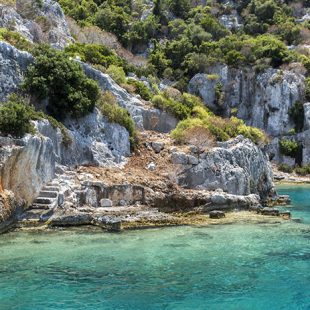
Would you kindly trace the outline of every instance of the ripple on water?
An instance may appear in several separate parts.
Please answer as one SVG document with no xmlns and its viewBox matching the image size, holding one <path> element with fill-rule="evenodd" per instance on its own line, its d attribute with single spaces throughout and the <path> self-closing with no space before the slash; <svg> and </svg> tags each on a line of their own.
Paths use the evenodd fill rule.
<svg viewBox="0 0 310 310">
<path fill-rule="evenodd" d="M 290 209 L 294 216 L 303 218 L 304 223 L 288 222 L 284 224 L 269 225 L 265 224 L 259 225 L 243 224 L 203 227 L 177 227 L 162 229 L 131 231 L 119 234 L 107 234 L 99 232 L 63 231 L 33 234 L 17 232 L 0 236 L 0 310 L 15 309 L 29 310 L 38 309 L 164 309 L 247 309 L 251 310 L 274 309 L 294 310 L 299 309 L 310 309 L 310 247 L 309 243 L 310 227 L 309 204 L 302 199 L 309 201 L 309 190 L 291 192 L 294 204 L 298 203 L 298 208 Z"/>
</svg>

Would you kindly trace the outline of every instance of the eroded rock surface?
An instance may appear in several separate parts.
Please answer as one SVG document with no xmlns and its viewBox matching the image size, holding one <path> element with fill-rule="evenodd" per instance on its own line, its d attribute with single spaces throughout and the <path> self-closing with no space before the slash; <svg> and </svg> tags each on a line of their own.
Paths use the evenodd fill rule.
<svg viewBox="0 0 310 310">
<path fill-rule="evenodd" d="M 27 68 L 29 64 L 33 61 L 32 55 L 26 52 L 17 49 L 11 45 L 5 42 L 0 42 L 0 101 L 3 101 L 7 99 L 8 95 L 16 91 L 22 82 L 23 78 L 23 74 Z"/>
<path fill-rule="evenodd" d="M 64 48 L 68 43 L 73 42 L 64 14 L 59 4 L 53 0 L 43 0 L 42 5 L 34 0 L 16 0 L 16 6 L 0 4 L 0 26 L 15 31 L 19 33 L 30 41 L 36 43 L 48 43 L 57 48 Z"/>
<path fill-rule="evenodd" d="M 223 65 L 219 65 L 209 69 L 209 74 L 198 74 L 192 78 L 189 84 L 189 91 L 194 94 L 201 96 L 208 107 L 212 110 L 222 114 L 227 117 L 233 114 L 242 119 L 249 125 L 263 129 L 269 134 L 273 136 L 277 136 L 288 133 L 295 126 L 288 113 L 296 101 L 302 101 L 304 90 L 304 75 L 285 70 L 268 69 L 256 75 L 252 69 L 237 70 Z"/>
<path fill-rule="evenodd" d="M 200 155 L 199 162 L 189 167 L 182 172 L 179 180 L 179 184 L 188 188 L 195 188 L 213 190 L 220 188 L 226 192 L 240 195 L 259 194 L 263 199 L 273 194 L 274 190 L 272 175 L 272 170 L 265 153 L 257 146 L 249 140 L 240 136 L 225 143 L 218 143 L 218 147 Z M 184 160 L 179 163 L 183 164 Z"/>
</svg>

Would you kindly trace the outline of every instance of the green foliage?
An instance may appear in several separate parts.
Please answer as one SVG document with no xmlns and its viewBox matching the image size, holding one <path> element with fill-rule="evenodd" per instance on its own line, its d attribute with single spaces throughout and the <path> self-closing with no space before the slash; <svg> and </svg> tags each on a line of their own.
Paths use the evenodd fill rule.
<svg viewBox="0 0 310 310">
<path fill-rule="evenodd" d="M 98 103 L 98 107 L 103 115 L 112 123 L 116 123 L 126 128 L 129 133 L 130 137 L 131 146 L 134 147 L 137 142 L 137 136 L 135 128 L 135 124 L 128 111 L 118 105 L 114 96 L 111 93 L 107 92 L 102 95 L 102 96 Z"/>
<path fill-rule="evenodd" d="M 277 168 L 279 169 L 277 170 L 287 173 L 292 173 L 294 170 L 294 168 L 286 164 L 279 164 Z"/>
<path fill-rule="evenodd" d="M 63 142 L 66 146 L 71 143 L 71 139 L 65 126 L 52 117 L 47 115 L 40 111 L 36 111 L 33 106 L 31 106 L 28 100 L 21 96 L 15 95 L 17 94 L 12 94 L 8 100 L 0 105 L 0 130 L 1 134 L 6 135 L 12 135 L 19 138 L 23 136 L 27 133 L 34 133 L 34 128 L 30 121 L 33 120 L 40 120 L 47 119 L 54 128 L 59 128 L 62 134 L 63 138 Z"/>
<path fill-rule="evenodd" d="M 208 133 L 210 140 L 225 141 L 229 140 L 231 138 L 241 135 L 252 140 L 255 144 L 265 143 L 267 140 L 265 134 L 257 128 L 244 125 L 246 124 L 242 120 L 232 117 L 229 119 L 224 119 L 216 116 L 205 107 L 199 101 L 191 107 L 191 116 L 179 122 L 175 130 L 171 132 L 172 137 L 179 143 L 184 142 L 188 132 L 194 128 L 202 128 Z M 196 97 L 192 96 L 192 100 Z"/>
<path fill-rule="evenodd" d="M 310 101 L 310 78 L 307 78 L 305 81 L 305 99 L 308 101 Z"/>
<path fill-rule="evenodd" d="M 307 164 L 307 165 L 300 167 L 295 168 L 295 172 L 298 174 L 303 176 L 308 175 L 310 174 L 310 164 Z"/>
<path fill-rule="evenodd" d="M 302 103 L 298 101 L 294 103 L 294 104 L 289 111 L 289 115 L 293 120 L 295 124 L 295 129 L 298 133 L 299 132 L 303 129 L 304 121 L 304 107 Z"/>
<path fill-rule="evenodd" d="M 98 8 L 96 3 L 92 0 L 84 1 L 86 0 L 58 0 L 59 4 L 61 5 L 64 10 L 66 14 L 79 21 L 84 21 L 92 17 L 94 13 L 96 13 Z"/>
<path fill-rule="evenodd" d="M 83 116 L 92 111 L 100 95 L 99 87 L 96 82 L 86 77 L 86 76 L 79 64 L 71 60 L 62 52 L 57 51 L 45 46 L 41 46 L 35 49 L 34 54 L 36 56 L 34 64 L 28 68 L 24 85 L 24 88 L 40 100 L 48 99 L 48 105 L 47 109 L 50 114 L 57 119 L 64 119 L 66 116 L 79 117 Z"/>
<path fill-rule="evenodd" d="M 16 32 L 8 30 L 7 28 L 0 28 L 0 41 L 5 41 L 9 43 L 17 48 L 21 50 L 30 51 L 32 50 L 33 46 L 33 44 L 23 37 L 23 36 Z"/>
<path fill-rule="evenodd" d="M 300 146 L 298 142 L 291 140 L 285 139 L 283 139 L 279 141 L 280 150 L 283 155 L 289 156 L 294 158 L 297 156 L 300 149 Z"/>
<path fill-rule="evenodd" d="M 129 85 L 133 85 L 135 89 L 135 93 L 138 93 L 141 97 L 143 99 L 147 101 L 149 101 L 152 97 L 152 93 L 149 89 L 143 82 L 133 79 L 129 78 L 127 81 L 127 82 Z"/>
<path fill-rule="evenodd" d="M 199 98 L 186 93 L 178 97 L 174 98 L 167 92 L 165 92 L 158 95 L 156 95 L 152 98 L 152 102 L 155 107 L 172 113 L 177 119 L 182 120 L 188 118 L 191 114 L 193 110 L 196 106 L 202 106 L 202 102 Z"/>
<path fill-rule="evenodd" d="M 31 123 L 31 117 L 34 111 L 32 107 L 25 102 L 20 96 L 12 95 L 7 102 L 2 103 L 0 106 L 0 130 L 1 134 L 6 135 L 12 135 L 19 138 L 23 136 L 27 133 L 33 132 L 33 127 Z"/>
<path fill-rule="evenodd" d="M 126 82 L 126 75 L 122 67 L 119 67 L 114 65 L 110 65 L 106 72 L 108 74 L 109 74 L 116 83 L 121 84 Z"/>
<path fill-rule="evenodd" d="M 111 65 L 122 66 L 122 67 L 127 65 L 125 61 L 119 57 L 116 53 L 107 47 L 103 45 L 95 44 L 89 44 L 75 43 L 71 44 L 65 48 L 65 53 L 70 56 L 73 57 L 79 56 L 81 59 L 81 61 L 87 62 L 94 65 L 100 65 L 107 68 Z"/>
</svg>

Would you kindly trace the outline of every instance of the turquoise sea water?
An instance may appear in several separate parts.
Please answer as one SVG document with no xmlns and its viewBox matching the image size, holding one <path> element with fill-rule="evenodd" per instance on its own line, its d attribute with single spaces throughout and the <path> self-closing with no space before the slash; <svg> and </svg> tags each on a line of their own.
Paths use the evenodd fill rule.
<svg viewBox="0 0 310 310">
<path fill-rule="evenodd" d="M 253 310 L 290 309 L 310 309 L 310 187 L 281 187 L 279 192 L 291 194 L 294 206 L 291 210 L 294 216 L 303 219 L 302 223 L 288 222 L 281 224 L 240 225 L 236 224 L 203 228 L 193 227 L 168 228 L 126 232 L 115 234 L 74 231 L 61 231 L 46 233 L 35 233 L 15 232 L 0 236 L 0 310 L 15 309 L 29 310 L 44 309 L 219 309 Z"/>
</svg>

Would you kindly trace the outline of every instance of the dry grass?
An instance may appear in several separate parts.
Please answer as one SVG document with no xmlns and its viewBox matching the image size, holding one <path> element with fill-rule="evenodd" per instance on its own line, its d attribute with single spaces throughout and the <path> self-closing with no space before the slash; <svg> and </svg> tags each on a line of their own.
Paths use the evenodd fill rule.
<svg viewBox="0 0 310 310">
<path fill-rule="evenodd" d="M 110 48 L 114 50 L 118 55 L 126 60 L 130 63 L 137 66 L 142 67 L 146 65 L 147 61 L 145 58 L 134 55 L 123 47 L 120 43 L 115 35 L 111 33 L 101 30 L 99 27 L 93 26 L 80 27 L 71 17 L 66 17 L 67 21 L 71 34 L 77 41 L 81 43 L 94 44 L 100 44 L 105 45 Z"/>
<path fill-rule="evenodd" d="M 197 147 L 201 150 L 206 150 L 211 148 L 215 146 L 215 142 L 214 138 L 208 129 L 203 127 L 192 127 L 194 128 L 189 128 L 184 134 L 184 143 L 189 145 L 193 145 Z"/>
<path fill-rule="evenodd" d="M 0 0 L 0 4 L 2 4 L 12 6 L 16 6 L 16 1 L 14 0 Z"/>
</svg>

